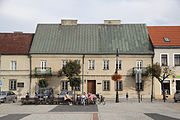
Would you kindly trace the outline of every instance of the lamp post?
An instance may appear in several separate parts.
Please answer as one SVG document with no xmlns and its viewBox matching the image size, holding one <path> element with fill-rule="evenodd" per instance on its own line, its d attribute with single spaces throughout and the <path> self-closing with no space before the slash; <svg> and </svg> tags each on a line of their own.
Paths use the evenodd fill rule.
<svg viewBox="0 0 180 120">
<path fill-rule="evenodd" d="M 119 99 L 118 90 L 118 80 L 116 80 L 116 103 L 119 103 Z M 118 74 L 118 49 L 117 47 L 116 60 L 116 65 L 115 74 Z"/>
</svg>

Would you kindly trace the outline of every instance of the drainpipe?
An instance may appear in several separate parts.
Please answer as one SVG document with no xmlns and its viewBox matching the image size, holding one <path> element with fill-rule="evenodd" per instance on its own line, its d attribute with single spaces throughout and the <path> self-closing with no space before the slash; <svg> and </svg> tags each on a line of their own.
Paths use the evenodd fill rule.
<svg viewBox="0 0 180 120">
<path fill-rule="evenodd" d="M 30 63 L 30 83 L 29 88 L 29 92 L 30 96 L 32 91 L 31 90 L 32 77 L 32 65 L 31 67 L 32 63 L 32 57 L 29 53 Z"/>
<path fill-rule="evenodd" d="M 152 84 L 151 97 L 151 103 L 153 101 L 154 95 L 154 77 L 152 75 Z M 154 54 L 152 57 L 152 65 L 153 67 L 153 62 Z"/>
<path fill-rule="evenodd" d="M 82 95 L 84 92 L 84 61 L 85 55 L 83 53 L 82 62 Z"/>
</svg>

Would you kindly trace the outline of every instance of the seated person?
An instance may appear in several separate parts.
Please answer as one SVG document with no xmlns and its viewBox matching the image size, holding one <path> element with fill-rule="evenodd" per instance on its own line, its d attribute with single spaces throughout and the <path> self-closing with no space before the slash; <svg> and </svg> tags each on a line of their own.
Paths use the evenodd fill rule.
<svg viewBox="0 0 180 120">
<path fill-rule="evenodd" d="M 84 93 L 81 97 L 81 100 L 83 104 L 84 106 L 87 98 L 85 91 Z"/>
<path fill-rule="evenodd" d="M 71 96 L 70 98 L 68 91 L 65 96 L 65 101 L 68 101 L 69 105 L 72 105 L 72 101 Z"/>
<path fill-rule="evenodd" d="M 88 103 L 92 103 L 93 101 L 93 97 L 92 93 L 89 93 L 88 96 Z"/>
</svg>

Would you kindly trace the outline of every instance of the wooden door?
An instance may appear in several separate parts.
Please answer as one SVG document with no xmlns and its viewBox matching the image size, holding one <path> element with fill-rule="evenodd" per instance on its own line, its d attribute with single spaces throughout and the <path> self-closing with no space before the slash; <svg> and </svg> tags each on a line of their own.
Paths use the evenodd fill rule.
<svg viewBox="0 0 180 120">
<path fill-rule="evenodd" d="M 87 95 L 90 91 L 92 94 L 96 94 L 96 80 L 88 80 L 88 83 L 87 86 L 88 84 L 87 89 Z"/>
</svg>

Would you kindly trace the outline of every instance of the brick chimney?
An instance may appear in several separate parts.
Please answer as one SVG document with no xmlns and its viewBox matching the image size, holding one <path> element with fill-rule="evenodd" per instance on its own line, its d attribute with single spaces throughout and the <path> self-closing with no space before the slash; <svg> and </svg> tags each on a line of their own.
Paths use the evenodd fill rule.
<svg viewBox="0 0 180 120">
<path fill-rule="evenodd" d="M 119 20 L 104 20 L 104 24 L 111 25 L 119 25 L 121 21 Z"/>
<path fill-rule="evenodd" d="M 61 19 L 61 25 L 77 25 L 77 20 L 67 19 Z"/>
</svg>

